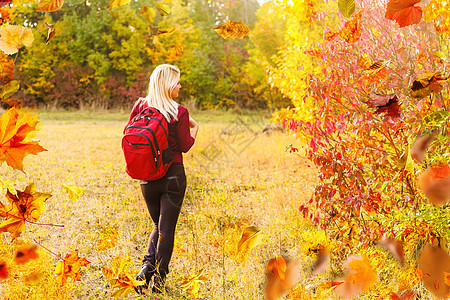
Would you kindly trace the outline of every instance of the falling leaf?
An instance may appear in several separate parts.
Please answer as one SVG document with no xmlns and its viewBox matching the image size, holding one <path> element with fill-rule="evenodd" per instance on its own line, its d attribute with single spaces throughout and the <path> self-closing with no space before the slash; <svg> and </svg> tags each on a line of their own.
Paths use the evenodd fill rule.
<svg viewBox="0 0 450 300">
<path fill-rule="evenodd" d="M 445 163 L 436 166 L 432 166 L 421 174 L 418 179 L 418 185 L 420 189 L 424 192 L 424 194 L 430 202 L 436 205 L 442 205 L 450 201 L 450 165 Z"/>
<path fill-rule="evenodd" d="M 429 134 L 420 137 L 416 139 L 412 145 L 411 150 L 411 157 L 417 161 L 421 163 L 423 162 L 426 151 L 430 143 L 435 139 L 435 135 L 433 134 Z"/>
<path fill-rule="evenodd" d="M 37 248 L 36 244 L 26 244 L 21 246 L 17 249 L 15 256 L 15 263 L 18 264 L 24 264 L 33 259 L 39 258 L 38 257 L 37 251 L 36 253 Z"/>
<path fill-rule="evenodd" d="M 67 254 L 64 260 L 58 262 L 54 273 L 58 276 L 61 281 L 62 286 L 67 282 L 67 278 L 71 278 L 75 281 L 81 281 L 81 275 L 78 268 L 87 266 L 90 262 L 86 258 L 82 258 L 78 257 L 78 252 L 76 252 L 72 254 Z"/>
<path fill-rule="evenodd" d="M 29 47 L 33 44 L 34 38 L 33 32 L 29 28 L 19 25 L 12 25 L 6 24 L 0 27 L 0 49 L 6 54 L 13 54 L 17 53 L 19 49 L 21 44 L 26 45 L 24 46 Z"/>
<path fill-rule="evenodd" d="M 13 168 L 23 171 L 23 158 L 29 154 L 35 154 L 47 150 L 40 146 L 38 141 L 31 141 L 30 139 L 36 131 L 36 127 L 39 122 L 37 119 L 37 115 L 29 115 L 25 113 L 22 118 L 18 121 L 18 114 L 14 107 L 2 114 L 0 121 L 0 163 L 6 161 L 7 164 Z"/>
<path fill-rule="evenodd" d="M 429 245 L 424 247 L 419 259 L 419 267 L 424 274 L 429 274 L 429 276 L 423 276 L 422 280 L 425 287 L 436 296 L 444 298 L 450 291 L 450 286 L 445 284 L 445 279 L 444 272 L 450 272 L 450 255 L 445 251 L 438 247 Z M 440 287 L 437 290 L 436 287 Z"/>
<path fill-rule="evenodd" d="M 266 286 L 265 291 L 266 298 L 269 300 L 279 299 L 284 294 L 294 287 L 297 284 L 301 277 L 301 266 L 296 260 L 292 260 L 288 259 L 286 261 L 280 256 L 278 256 L 272 260 L 275 261 L 280 258 L 284 261 L 285 265 L 284 280 L 280 280 L 279 275 L 268 267 L 267 278 Z"/>
<path fill-rule="evenodd" d="M 391 253 L 400 263 L 403 267 L 404 263 L 404 251 L 403 244 L 395 239 L 384 236 L 378 243 L 379 246 L 385 249 Z"/>
<path fill-rule="evenodd" d="M 269 260 L 268 267 L 267 266 L 268 271 L 273 273 L 279 281 L 284 281 L 285 277 L 286 267 L 286 263 L 285 259 L 281 256 L 277 256 L 274 258 Z"/>
<path fill-rule="evenodd" d="M 405 151 L 399 159 L 398 163 L 398 167 L 401 169 L 405 170 L 411 174 L 415 174 L 415 170 L 413 161 L 411 155 L 411 153 L 409 145 L 408 144 Z"/>
<path fill-rule="evenodd" d="M 318 253 L 317 258 L 315 262 L 312 270 L 312 274 L 315 275 L 319 274 L 325 271 L 326 269 L 329 258 L 329 254 L 327 250 L 325 249 L 320 249 Z"/>
<path fill-rule="evenodd" d="M 147 5 L 144 5 L 141 9 L 139 13 L 139 15 L 145 18 L 149 23 L 153 24 L 156 16 L 156 14 L 155 10 Z"/>
<path fill-rule="evenodd" d="M 8 272 L 8 270 L 7 265 L 5 261 L 1 261 L 0 259 L 0 279 L 7 279 L 9 275 Z"/>
<path fill-rule="evenodd" d="M 237 38 L 242 39 L 249 34 L 250 30 L 248 26 L 246 24 L 230 20 L 225 23 L 220 25 L 214 29 L 218 35 L 224 38 L 224 39 L 231 38 Z"/>
<path fill-rule="evenodd" d="M 338 2 L 338 6 L 339 10 L 342 14 L 344 17 L 349 18 L 351 17 L 355 10 L 355 4 L 354 0 L 339 0 Z"/>
<path fill-rule="evenodd" d="M 244 228 L 240 241 L 238 242 L 237 251 L 239 253 L 245 253 L 258 245 L 262 240 L 262 233 L 256 227 L 252 226 Z"/>
<path fill-rule="evenodd" d="M 208 279 L 204 276 L 202 274 L 203 269 L 196 273 L 191 273 L 183 278 L 183 280 L 180 286 L 181 288 L 187 292 L 189 296 L 195 299 L 201 297 L 201 294 L 199 294 L 200 284 L 206 282 Z"/>
<path fill-rule="evenodd" d="M 139 281 L 135 280 L 128 269 L 131 263 L 129 256 L 118 256 L 113 259 L 112 265 L 112 269 L 106 268 L 107 267 L 102 268 L 103 274 L 110 280 L 111 288 L 114 289 L 118 288 L 112 295 L 113 297 L 118 298 L 124 297 L 131 293 L 135 293 L 134 288 L 135 287 L 145 284 L 145 280 Z"/>
<path fill-rule="evenodd" d="M 165 34 L 168 34 L 173 32 L 177 29 L 175 28 L 171 28 L 173 29 L 165 30 L 158 29 L 157 33 L 157 37 L 158 36 Z"/>
<path fill-rule="evenodd" d="M 61 185 L 64 187 L 68 194 L 71 201 L 77 201 L 79 197 L 80 197 L 84 190 L 85 189 L 76 186 L 63 184 Z"/>
<path fill-rule="evenodd" d="M 64 1 L 65 0 L 39 0 L 38 7 L 37 5 L 36 11 L 41 12 L 51 12 L 59 10 L 63 5 Z"/>
<path fill-rule="evenodd" d="M 364 69 L 364 73 L 366 77 L 369 81 L 369 83 L 378 83 L 386 79 L 388 74 L 386 69 L 387 65 L 388 67 L 389 61 L 383 61 L 385 60 L 377 61 L 372 61 L 367 54 L 363 54 L 358 60 L 358 65 L 362 67 Z"/>
<path fill-rule="evenodd" d="M 121 6 L 126 4 L 130 2 L 130 0 L 109 0 L 109 10 L 113 9 L 113 8 Z"/>
<path fill-rule="evenodd" d="M 0 80 L 4 83 L 8 83 L 12 81 L 14 77 L 14 61 L 7 54 L 1 53 L 0 54 Z"/>
<path fill-rule="evenodd" d="M 324 282 L 320 284 L 316 287 L 315 292 L 316 299 L 329 299 L 330 297 L 331 292 L 337 288 L 337 287 L 345 282 L 341 281 L 333 281 L 331 282 Z"/>
<path fill-rule="evenodd" d="M 11 232 L 12 241 L 19 236 L 26 228 L 25 221 L 37 221 L 42 213 L 45 211 L 44 202 L 52 195 L 48 193 L 42 193 L 36 192 L 36 185 L 33 182 L 26 187 L 24 191 L 17 191 L 17 195 L 12 194 L 7 188 L 6 197 L 9 201 L 9 205 L 6 205 L 0 202 L 0 217 L 5 218 L 5 220 L 0 225 L 0 232 Z"/>
<path fill-rule="evenodd" d="M 370 289 L 372 285 L 378 283 L 378 277 L 376 272 L 371 266 L 370 262 L 367 257 L 363 255 L 361 260 L 355 259 L 348 263 L 348 265 L 351 269 L 347 280 L 351 282 L 355 285 L 362 283 L 362 292 L 366 291 Z"/>
<path fill-rule="evenodd" d="M 10 82 L 2 86 L 2 87 L 0 91 L 0 98 L 5 99 L 9 98 L 10 97 L 19 90 L 20 86 L 20 82 L 18 80 L 14 80 Z"/>
<path fill-rule="evenodd" d="M 41 272 L 35 272 L 25 276 L 24 278 L 24 282 L 28 284 L 35 285 L 39 283 L 45 276 L 45 274 Z"/>
<path fill-rule="evenodd" d="M 368 100 L 368 104 L 377 107 L 375 114 L 378 114 L 386 112 L 387 115 L 393 118 L 399 118 L 400 116 L 400 107 L 399 105 L 397 96 L 394 94 L 383 95 L 373 94 L 374 93 L 370 94 L 371 99 Z"/>
<path fill-rule="evenodd" d="M 103 228 L 101 232 L 99 237 L 98 248 L 99 251 L 103 251 L 109 249 L 113 247 L 118 243 L 120 236 L 118 229 L 113 227 L 106 227 L 108 228 Z"/>
<path fill-rule="evenodd" d="M 400 27 L 404 27 L 410 25 L 419 23 L 421 19 L 422 15 L 422 8 L 419 6 L 414 6 L 422 0 L 389 0 L 386 11 L 385 16 L 387 19 L 396 21 Z"/>
<path fill-rule="evenodd" d="M 170 14 L 171 13 L 171 9 L 170 9 L 169 5 L 162 3 L 160 4 L 156 3 L 155 5 L 158 10 L 159 14 L 164 17 Z"/>
<path fill-rule="evenodd" d="M 46 44 L 48 44 L 50 40 L 51 39 L 52 39 L 55 34 L 55 29 L 53 25 L 46 22 L 45 21 L 45 25 L 47 29 L 47 33 Z"/>
<path fill-rule="evenodd" d="M 427 96 L 432 93 L 436 93 L 441 92 L 443 88 L 442 84 L 447 81 L 449 77 L 444 75 L 439 72 L 430 72 L 421 73 L 413 83 L 411 87 L 411 96 L 417 98 L 422 98 Z"/>
<path fill-rule="evenodd" d="M 344 27 L 343 27 L 339 33 L 339 36 L 349 43 L 353 43 L 357 41 L 361 37 L 362 31 L 362 11 L 360 11 L 353 19 L 345 23 Z"/>
</svg>

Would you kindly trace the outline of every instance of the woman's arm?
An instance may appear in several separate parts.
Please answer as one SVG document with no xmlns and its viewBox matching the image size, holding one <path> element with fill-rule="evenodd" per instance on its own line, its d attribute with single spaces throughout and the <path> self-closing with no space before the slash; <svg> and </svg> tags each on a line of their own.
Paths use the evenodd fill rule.
<svg viewBox="0 0 450 300">
<path fill-rule="evenodd" d="M 198 130 L 199 127 L 197 122 L 190 116 L 189 117 L 189 122 L 190 130 L 190 134 L 193 139 L 195 139 L 197 134 Z"/>
</svg>

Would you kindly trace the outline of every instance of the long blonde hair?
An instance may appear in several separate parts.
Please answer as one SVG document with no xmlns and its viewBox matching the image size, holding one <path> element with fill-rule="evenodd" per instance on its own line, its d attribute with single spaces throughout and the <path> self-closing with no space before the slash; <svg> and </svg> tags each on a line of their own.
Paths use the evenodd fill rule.
<svg viewBox="0 0 450 300">
<path fill-rule="evenodd" d="M 164 116 L 168 121 L 172 120 L 178 120 L 178 108 L 179 104 L 171 97 L 172 90 L 177 86 L 180 76 L 180 70 L 175 66 L 167 64 L 161 64 L 155 68 L 150 77 L 148 95 L 141 99 L 147 102 L 148 106 L 157 108 Z"/>
</svg>

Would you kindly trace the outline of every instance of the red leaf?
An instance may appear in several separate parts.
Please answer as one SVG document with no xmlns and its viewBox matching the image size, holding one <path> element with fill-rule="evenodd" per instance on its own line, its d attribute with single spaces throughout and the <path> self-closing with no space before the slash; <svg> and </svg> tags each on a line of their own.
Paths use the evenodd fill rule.
<svg viewBox="0 0 450 300">
<path fill-rule="evenodd" d="M 414 5 L 418 3 L 422 0 L 390 0 L 387 5 L 387 9 L 385 15 L 387 19 L 396 21 L 400 26 L 400 27 L 404 27 L 410 25 L 419 23 L 421 19 L 422 15 L 422 8 Z"/>
</svg>

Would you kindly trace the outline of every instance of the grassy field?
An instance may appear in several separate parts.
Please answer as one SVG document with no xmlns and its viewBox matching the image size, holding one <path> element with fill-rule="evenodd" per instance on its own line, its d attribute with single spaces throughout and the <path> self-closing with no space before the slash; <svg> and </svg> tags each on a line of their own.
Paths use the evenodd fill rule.
<svg viewBox="0 0 450 300">
<path fill-rule="evenodd" d="M 259 113 L 244 115 L 211 111 L 193 113 L 200 126 L 198 137 L 194 146 L 184 157 L 188 186 L 177 228 L 175 245 L 165 295 L 145 295 L 142 299 L 188 299 L 187 293 L 179 288 L 184 276 L 203 270 L 202 274 L 208 279 L 199 289 L 204 299 L 264 299 L 265 271 L 268 260 L 279 254 L 301 260 L 302 235 L 308 227 L 298 213 L 298 206 L 310 197 L 315 185 L 315 172 L 301 158 L 285 150 L 290 143 L 299 146 L 299 140 L 292 136 L 278 132 L 268 135 L 262 134 L 261 129 L 270 122 L 270 115 Z M 139 183 L 127 176 L 120 144 L 123 129 L 129 113 L 57 112 L 42 112 L 39 117 L 43 127 L 36 137 L 48 151 L 24 158 L 25 174 L 11 169 L 4 164 L 0 168 L 0 177 L 7 187 L 23 190 L 33 180 L 39 192 L 49 192 L 53 195 L 46 203 L 46 210 L 38 222 L 64 225 L 64 227 L 27 225 L 27 230 L 13 245 L 35 240 L 61 257 L 76 251 L 92 263 L 81 269 L 81 280 L 74 283 L 70 278 L 64 288 L 57 283 L 56 276 L 52 274 L 59 258 L 39 246 L 39 259 L 32 263 L 14 268 L 9 279 L 0 283 L 1 299 L 110 299 L 114 291 L 101 271 L 103 267 L 111 268 L 112 260 L 118 256 L 130 258 L 132 270 L 138 271 L 152 225 L 139 189 Z M 262 243 L 250 251 L 246 261 L 236 254 L 238 242 L 245 226 L 256 226 L 264 235 Z M 98 250 L 100 233 L 117 228 L 118 243 L 113 247 L 102 251 Z M 77 201 L 70 201 L 62 184 L 73 185 L 85 189 Z M 23 284 L 23 276 L 33 271 L 40 271 L 44 279 L 34 285 Z M 7 250 L 11 245 L 9 234 L 3 234 L 3 256 L 8 256 Z M 312 262 L 302 259 L 302 272 L 308 272 Z M 125 299 L 135 299 L 139 297 L 132 293 Z"/>
</svg>

